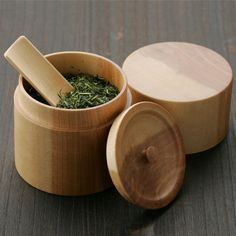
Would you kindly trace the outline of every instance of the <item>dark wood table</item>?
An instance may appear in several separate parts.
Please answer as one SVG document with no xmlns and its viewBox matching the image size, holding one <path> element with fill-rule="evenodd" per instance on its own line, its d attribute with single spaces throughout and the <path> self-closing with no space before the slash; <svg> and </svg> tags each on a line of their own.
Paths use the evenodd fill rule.
<svg viewBox="0 0 236 236">
<path fill-rule="evenodd" d="M 227 137 L 220 145 L 204 153 L 188 156 L 185 182 L 182 190 L 177 199 L 169 206 L 161 210 L 149 211 L 138 208 L 126 202 L 118 193 L 115 188 L 111 188 L 101 193 L 83 197 L 63 197 L 51 195 L 40 191 L 30 186 L 22 180 L 16 171 L 14 164 L 13 122 L 13 95 L 17 82 L 17 74 L 3 58 L 3 53 L 18 36 L 23 34 L 30 38 L 44 54 L 57 51 L 76 50 L 88 51 L 100 54 L 109 58 L 121 65 L 128 54 L 140 47 L 151 43 L 163 41 L 186 41 L 200 44 L 211 48 L 225 56 L 230 62 L 236 72 L 236 1 L 228 1 L 116 1 L 14 1 L 0 1 L 0 52 L 1 56 L 0 65 L 0 235 L 135 235 L 195 235 L 199 236 L 210 235 L 236 235 L 236 121 L 235 86 L 233 90 L 230 129 Z"/>
</svg>

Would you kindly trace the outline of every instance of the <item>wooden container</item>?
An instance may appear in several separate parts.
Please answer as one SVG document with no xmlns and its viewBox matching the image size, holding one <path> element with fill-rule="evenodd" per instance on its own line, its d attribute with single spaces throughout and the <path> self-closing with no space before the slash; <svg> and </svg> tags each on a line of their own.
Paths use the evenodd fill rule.
<svg viewBox="0 0 236 236">
<path fill-rule="evenodd" d="M 19 79 L 19 84 L 16 89 L 14 97 L 14 116 L 15 160 L 17 171 L 24 180 L 33 186 L 41 190 L 51 193 L 62 195 L 81 195 L 93 193 L 104 190 L 111 185 L 110 177 L 108 171 L 106 161 L 106 143 L 109 130 L 112 123 L 119 113 L 123 111 L 126 105 L 127 99 L 127 84 L 125 76 L 121 69 L 113 62 L 103 57 L 93 54 L 81 52 L 60 52 L 45 56 L 62 74 L 83 72 L 93 74 L 97 74 L 105 78 L 118 88 L 120 92 L 119 95 L 109 102 L 105 104 L 92 108 L 71 110 L 53 107 L 39 102 L 32 98 L 26 91 L 29 85 L 21 76 Z"/>
<path fill-rule="evenodd" d="M 158 103 L 169 111 L 175 118 L 183 136 L 185 150 L 187 154 L 200 152 L 208 149 L 218 144 L 226 135 L 228 130 L 229 122 L 230 105 L 232 89 L 232 79 L 233 77 L 231 68 L 228 62 L 221 56 L 215 52 L 207 48 L 193 44 L 177 42 L 165 42 L 146 46 L 137 50 L 127 57 L 123 65 L 123 70 L 126 73 L 132 95 L 133 103 L 144 101 L 152 101 Z"/>
</svg>

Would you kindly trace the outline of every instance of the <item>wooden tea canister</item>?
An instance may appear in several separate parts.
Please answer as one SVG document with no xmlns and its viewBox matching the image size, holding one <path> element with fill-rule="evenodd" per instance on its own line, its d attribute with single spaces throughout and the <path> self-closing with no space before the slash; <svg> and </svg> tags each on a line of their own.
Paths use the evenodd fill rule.
<svg viewBox="0 0 236 236">
<path fill-rule="evenodd" d="M 208 149 L 218 144 L 225 137 L 228 130 L 233 77 L 231 68 L 228 62 L 221 56 L 212 50 L 205 47 L 193 44 L 180 42 L 164 42 L 146 46 L 137 50 L 128 56 L 122 67 L 127 76 L 132 95 L 133 103 L 141 101 L 152 101 L 158 103 L 169 111 L 175 118 L 182 134 L 186 153 L 188 154 L 200 152 Z"/>
<path fill-rule="evenodd" d="M 45 56 L 63 75 L 69 73 L 76 74 L 83 72 L 93 74 L 97 74 L 105 78 L 118 88 L 120 92 L 119 95 L 112 100 L 102 105 L 96 107 L 83 109 L 65 109 L 49 106 L 37 101 L 26 92 L 30 86 L 20 75 L 19 84 L 16 89 L 14 97 L 14 121 L 15 155 L 15 162 L 17 170 L 20 175 L 26 182 L 39 189 L 50 193 L 62 195 L 80 195 L 89 194 L 104 190 L 111 185 L 110 177 L 107 169 L 106 158 L 106 143 L 109 130 L 113 121 L 125 108 L 127 101 L 127 82 L 125 76 L 120 67 L 111 61 L 101 56 L 89 53 L 79 52 L 60 52 Z"/>
</svg>

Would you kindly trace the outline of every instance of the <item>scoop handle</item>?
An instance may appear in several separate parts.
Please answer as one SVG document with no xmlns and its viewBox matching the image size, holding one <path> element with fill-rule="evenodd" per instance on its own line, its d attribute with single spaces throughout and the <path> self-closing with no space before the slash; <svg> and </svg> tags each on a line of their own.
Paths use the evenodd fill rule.
<svg viewBox="0 0 236 236">
<path fill-rule="evenodd" d="M 49 104 L 53 106 L 57 105 L 60 99 L 58 94 L 62 94 L 69 92 L 73 90 L 73 86 L 67 81 L 65 79 L 60 73 L 40 52 L 25 36 L 20 36 L 8 49 L 4 54 L 5 57 L 12 66 L 30 83 Z"/>
</svg>

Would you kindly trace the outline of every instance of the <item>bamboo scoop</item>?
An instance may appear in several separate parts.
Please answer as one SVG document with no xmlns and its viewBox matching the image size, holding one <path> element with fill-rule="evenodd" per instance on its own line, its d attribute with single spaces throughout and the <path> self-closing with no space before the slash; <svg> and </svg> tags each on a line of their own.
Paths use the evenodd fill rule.
<svg viewBox="0 0 236 236">
<path fill-rule="evenodd" d="M 55 67 L 53 66 L 25 36 L 20 36 L 9 48 L 4 54 L 5 57 L 12 66 L 30 83 L 49 104 L 53 106 L 57 105 L 60 99 L 58 95 L 59 93 L 63 95 L 64 93 L 72 91 L 74 89 L 72 85 L 68 82 L 65 79 Z"/>
</svg>

